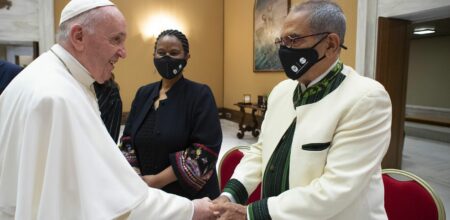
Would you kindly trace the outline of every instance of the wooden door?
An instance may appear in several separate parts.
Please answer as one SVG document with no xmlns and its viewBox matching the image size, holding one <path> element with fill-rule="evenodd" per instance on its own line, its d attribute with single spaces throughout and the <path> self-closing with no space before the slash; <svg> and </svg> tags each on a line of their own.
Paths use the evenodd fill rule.
<svg viewBox="0 0 450 220">
<path fill-rule="evenodd" d="M 376 80 L 383 84 L 390 96 L 392 103 L 392 125 L 390 146 L 382 164 L 382 168 L 395 168 L 400 169 L 401 167 L 403 146 L 404 142 L 404 123 L 405 111 L 406 93 L 409 53 L 410 38 L 409 32 L 410 22 L 398 19 L 380 17 L 378 21 L 377 59 L 376 62 Z"/>
</svg>

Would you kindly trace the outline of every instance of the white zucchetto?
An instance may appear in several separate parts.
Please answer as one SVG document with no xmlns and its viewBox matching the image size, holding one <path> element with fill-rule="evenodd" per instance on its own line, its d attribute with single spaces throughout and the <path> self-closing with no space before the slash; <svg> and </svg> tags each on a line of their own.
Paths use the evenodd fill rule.
<svg viewBox="0 0 450 220">
<path fill-rule="evenodd" d="M 64 22 L 82 13 L 94 8 L 105 6 L 112 6 L 115 4 L 108 0 L 71 0 L 64 8 L 62 11 L 60 20 L 59 25 L 60 25 Z"/>
</svg>

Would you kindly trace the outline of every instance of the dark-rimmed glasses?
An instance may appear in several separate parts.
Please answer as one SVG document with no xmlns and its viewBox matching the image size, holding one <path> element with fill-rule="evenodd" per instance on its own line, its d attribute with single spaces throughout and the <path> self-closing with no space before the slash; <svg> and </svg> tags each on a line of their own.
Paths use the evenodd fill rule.
<svg viewBox="0 0 450 220">
<path fill-rule="evenodd" d="M 293 36 L 289 35 L 285 37 L 275 39 L 275 43 L 276 45 L 285 46 L 289 48 L 293 48 L 292 47 L 296 48 L 296 43 L 301 39 L 313 36 L 316 36 L 326 34 L 330 34 L 330 32 L 322 32 L 320 33 L 312 34 L 304 36 Z M 298 44 L 297 46 L 299 46 Z"/>
</svg>

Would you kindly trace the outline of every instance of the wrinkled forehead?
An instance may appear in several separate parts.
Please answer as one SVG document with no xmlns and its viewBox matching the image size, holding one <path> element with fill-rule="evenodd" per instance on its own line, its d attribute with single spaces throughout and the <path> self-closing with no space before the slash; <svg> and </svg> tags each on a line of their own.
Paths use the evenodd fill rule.
<svg viewBox="0 0 450 220">
<path fill-rule="evenodd" d="M 121 23 L 126 24 L 125 18 L 124 16 L 119 9 L 115 6 L 105 6 L 98 9 L 103 10 L 103 15 L 106 20 L 114 19 L 116 21 Z"/>
<path fill-rule="evenodd" d="M 125 35 L 126 35 L 126 21 L 122 13 L 114 6 L 108 6 L 100 8 L 100 10 L 103 10 L 102 13 L 98 19 L 96 26 L 97 29 L 105 31 L 111 33 L 119 33 Z"/>
</svg>

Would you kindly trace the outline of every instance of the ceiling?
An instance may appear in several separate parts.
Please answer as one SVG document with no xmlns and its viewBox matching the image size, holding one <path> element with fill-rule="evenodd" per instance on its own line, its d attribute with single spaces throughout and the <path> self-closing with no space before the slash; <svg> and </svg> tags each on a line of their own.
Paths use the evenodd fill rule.
<svg viewBox="0 0 450 220">
<path fill-rule="evenodd" d="M 412 26 L 411 31 L 412 39 L 418 39 L 431 37 L 444 36 L 450 36 L 450 17 L 448 18 L 430 21 L 413 23 L 410 25 Z M 422 27 L 434 27 L 435 29 L 435 33 L 426 35 L 415 35 L 412 33 L 415 27 L 416 28 L 420 28 Z"/>
</svg>

